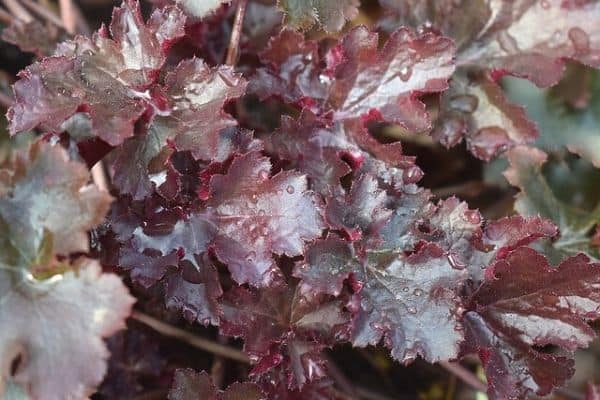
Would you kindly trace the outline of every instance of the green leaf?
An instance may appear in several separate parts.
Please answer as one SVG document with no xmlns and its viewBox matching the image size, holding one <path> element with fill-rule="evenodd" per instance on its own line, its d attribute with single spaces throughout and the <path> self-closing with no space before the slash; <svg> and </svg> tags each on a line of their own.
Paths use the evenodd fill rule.
<svg viewBox="0 0 600 400">
<path fill-rule="evenodd" d="M 594 71 L 591 75 L 590 90 L 591 95 L 587 107 L 580 109 L 571 109 L 562 99 L 555 97 L 549 89 L 544 90 L 525 80 L 514 78 L 505 78 L 503 84 L 510 100 L 525 106 L 529 117 L 537 123 L 541 135 L 535 145 L 549 152 L 564 151 L 565 148 L 572 152 L 593 163 L 596 167 L 600 167 L 600 74 Z"/>
<path fill-rule="evenodd" d="M 584 208 L 584 203 L 578 204 L 574 200 L 577 196 L 567 199 L 564 192 L 554 187 L 553 181 L 546 178 L 542 168 L 546 162 L 548 156 L 539 149 L 520 146 L 511 150 L 508 154 L 510 167 L 504 174 L 511 184 L 520 188 L 521 192 L 517 197 L 515 204 L 515 210 L 524 216 L 540 216 L 550 219 L 559 227 L 560 237 L 552 243 L 546 243 L 544 251 L 554 261 L 559 260 L 563 257 L 583 252 L 593 259 L 600 260 L 600 248 L 592 242 L 593 229 L 600 221 L 600 201 L 590 207 L 591 200 Z M 571 173 L 570 182 L 583 182 Z"/>
<path fill-rule="evenodd" d="M 347 20 L 352 19 L 358 15 L 359 0 L 341 0 L 337 1 L 323 0 L 279 0 L 278 4 L 286 15 L 286 21 L 288 25 L 296 29 L 305 30 L 311 28 L 316 22 L 329 32 L 335 32 L 341 30 L 345 24 Z"/>
</svg>

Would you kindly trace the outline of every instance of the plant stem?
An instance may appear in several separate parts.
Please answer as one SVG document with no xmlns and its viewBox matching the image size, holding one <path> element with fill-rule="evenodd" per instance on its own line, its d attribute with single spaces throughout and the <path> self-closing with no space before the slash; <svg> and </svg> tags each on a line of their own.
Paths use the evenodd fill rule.
<svg viewBox="0 0 600 400">
<path fill-rule="evenodd" d="M 105 171 L 102 161 L 98 161 L 91 169 L 92 180 L 100 190 L 104 191 L 109 192 L 109 187 L 108 182 Z"/>
<path fill-rule="evenodd" d="M 22 0 L 23 4 L 32 11 L 49 22 L 62 29 L 65 29 L 65 26 L 61 20 L 54 12 L 38 3 L 34 1 L 30 0 Z"/>
<path fill-rule="evenodd" d="M 77 20 L 74 6 L 72 0 L 59 0 L 60 12 L 61 19 L 66 31 L 71 35 L 75 34 L 77 26 Z"/>
<path fill-rule="evenodd" d="M 188 331 L 172 326 L 139 311 L 132 311 L 131 318 L 144 324 L 150 327 L 162 335 L 177 339 L 199 349 L 246 364 L 251 364 L 250 359 L 241 351 L 215 342 L 204 338 L 199 337 Z"/>
<path fill-rule="evenodd" d="M 238 4 L 234 21 L 229 45 L 225 63 L 230 66 L 234 66 L 237 61 L 239 49 L 239 43 L 245 14 L 248 0 L 238 0 Z"/>
<path fill-rule="evenodd" d="M 458 363 L 456 363 L 445 361 L 440 361 L 439 365 L 458 378 L 475 390 L 479 392 L 485 393 L 487 391 L 487 387 L 485 383 L 480 380 L 477 376 L 467 369 Z"/>
<path fill-rule="evenodd" d="M 467 181 L 456 185 L 453 185 L 437 188 L 432 189 L 432 194 L 437 197 L 446 197 L 454 195 L 460 195 L 465 196 L 474 197 L 480 194 L 485 188 L 485 184 L 480 181 Z"/>
<path fill-rule="evenodd" d="M 31 22 L 33 19 L 32 15 L 16 0 L 3 0 L 3 2 L 9 11 L 18 18 L 26 22 Z"/>
<path fill-rule="evenodd" d="M 0 22 L 1 22 L 7 25 L 11 24 L 15 18 L 14 16 L 6 11 L 2 8 L 0 8 Z"/>
</svg>

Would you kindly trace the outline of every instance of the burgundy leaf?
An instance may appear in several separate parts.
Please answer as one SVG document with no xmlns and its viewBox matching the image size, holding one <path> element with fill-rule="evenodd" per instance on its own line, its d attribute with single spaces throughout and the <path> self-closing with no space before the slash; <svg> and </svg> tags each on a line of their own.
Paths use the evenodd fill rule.
<svg viewBox="0 0 600 400">
<path fill-rule="evenodd" d="M 119 265 L 121 269 L 128 271 L 132 281 L 139 284 L 147 289 L 163 278 L 168 269 L 178 266 L 179 258 L 177 252 L 175 251 L 166 255 L 154 255 L 140 252 L 130 247 L 124 247 L 119 254 Z"/>
<path fill-rule="evenodd" d="M 537 217 L 527 219 L 521 216 L 512 216 L 489 222 L 485 227 L 483 241 L 486 246 L 494 246 L 496 250 L 496 259 L 503 259 L 508 253 L 518 247 L 526 245 L 539 238 L 554 238 L 558 233 L 557 227 L 551 221 Z"/>
<path fill-rule="evenodd" d="M 463 329 L 460 322 L 463 308 L 456 290 L 467 277 L 466 271 L 453 268 L 441 248 L 432 244 L 426 245 L 416 253 L 408 257 L 396 254 L 369 254 L 366 261 L 359 261 L 349 245 L 335 239 L 328 239 L 315 245 L 315 256 L 307 259 L 307 263 L 296 268 L 295 275 L 301 278 L 303 291 L 310 292 L 336 294 L 341 290 L 341 281 L 352 274 L 358 283 L 359 308 L 354 323 L 352 343 L 359 347 L 378 344 L 382 338 L 394 358 L 405 363 L 410 362 L 420 355 L 430 362 L 457 357 L 459 345 L 463 338 Z"/>
<path fill-rule="evenodd" d="M 392 211 L 387 208 L 387 196 L 385 192 L 379 189 L 377 180 L 371 175 L 366 174 L 360 176 L 353 184 L 349 193 L 346 198 L 332 197 L 328 202 L 326 211 L 329 224 L 336 229 L 342 229 L 351 240 L 359 239 L 366 236 L 377 240 L 379 232 L 387 223 L 392 215 Z"/>
<path fill-rule="evenodd" d="M 467 204 L 459 201 L 456 197 L 451 197 L 440 202 L 435 212 L 429 219 L 428 224 L 431 231 L 423 234 L 427 240 L 440 246 L 446 253 L 449 261 L 452 266 L 456 268 L 465 268 L 469 263 L 469 257 L 474 251 L 482 235 L 481 226 L 482 218 L 480 214 L 477 210 L 470 210 Z"/>
<path fill-rule="evenodd" d="M 189 150 L 196 159 L 219 161 L 224 161 L 233 152 L 259 147 L 248 138 L 249 132 L 225 128 L 236 126 L 236 121 L 222 109 L 228 100 L 241 96 L 245 92 L 246 82 L 229 67 L 210 68 L 201 60 L 193 59 L 184 61 L 166 77 L 165 99 L 169 104 L 169 111 L 163 111 L 154 117 L 145 135 L 128 139 L 117 151 L 114 173 L 114 182 L 123 194 L 132 194 L 134 199 L 141 199 L 150 194 L 154 187 L 161 184 L 161 178 L 166 176 L 166 160 L 172 151 L 171 142 L 177 150 L 184 151 Z"/>
<path fill-rule="evenodd" d="M 259 292 L 251 291 L 238 286 L 226 293 L 222 302 L 223 318 L 220 331 L 226 335 L 244 338 L 244 350 L 256 364 L 252 373 L 255 377 L 278 371 L 284 375 L 289 389 L 301 388 L 306 384 L 325 377 L 325 361 L 320 353 L 326 343 L 347 338 L 349 323 L 348 315 L 341 308 L 340 301 L 324 302 L 317 298 L 304 298 L 302 294 L 291 288 L 273 289 L 263 289 Z"/>
<path fill-rule="evenodd" d="M 91 38 L 78 37 L 73 41 L 61 43 L 54 57 L 47 58 L 29 67 L 20 73 L 20 79 L 14 86 L 16 102 L 9 111 L 10 129 L 13 134 L 40 126 L 51 131 L 60 132 L 62 124 L 78 110 L 84 110 L 90 114 L 93 133 L 112 145 L 118 145 L 126 138 L 133 135 L 133 125 L 146 109 L 150 95 L 143 91 L 156 80 L 158 71 L 165 61 L 167 49 L 170 43 L 182 35 L 185 18 L 178 8 L 167 8 L 155 11 L 146 25 L 142 20 L 138 3 L 129 0 L 120 8 L 115 9 L 110 27 L 113 39 L 108 38 L 108 32 L 103 28 Z"/>
<path fill-rule="evenodd" d="M 206 254 L 202 256 L 196 256 L 197 261 L 194 266 L 190 263 L 183 263 L 182 270 L 180 274 L 173 274 L 168 277 L 166 284 L 165 302 L 167 307 L 181 311 L 185 319 L 191 322 L 197 322 L 204 325 L 218 325 L 221 312 L 217 299 L 222 295 L 222 290 L 220 285 L 218 273 L 214 265 Z"/>
<path fill-rule="evenodd" d="M 351 31 L 342 41 L 336 51 L 341 53 L 342 61 L 335 69 L 333 83 L 329 94 L 328 103 L 335 111 L 336 119 L 344 119 L 368 114 L 373 111 L 378 112 L 385 121 L 398 123 L 414 133 L 429 130 L 431 125 L 425 106 L 418 98 L 421 94 L 441 92 L 448 88 L 448 80 L 455 71 L 454 58 L 455 48 L 451 40 L 430 33 L 419 35 L 407 28 L 401 28 L 393 33 L 382 49 L 378 51 L 378 35 L 370 32 L 364 27 L 359 26 Z"/>
<path fill-rule="evenodd" d="M 345 282 L 355 271 L 359 271 L 361 267 L 360 263 L 355 257 L 353 246 L 349 243 L 341 239 L 332 236 L 316 242 L 307 250 L 304 262 L 297 264 L 293 271 L 293 275 L 301 280 L 300 288 L 302 293 L 316 293 L 337 296 L 341 293 Z"/>
<path fill-rule="evenodd" d="M 600 278 L 600 265 L 591 263 L 583 254 L 566 259 L 553 269 L 546 258 L 530 248 L 520 247 L 492 265 L 487 273 L 489 277 L 474 296 L 472 310 L 466 316 L 466 324 L 470 333 L 467 343 L 468 350 L 478 351 L 484 363 L 490 384 L 490 395 L 494 398 L 520 398 L 530 391 L 543 396 L 572 376 L 572 362 L 569 358 L 543 353 L 536 349 L 549 345 L 555 345 L 569 352 L 588 345 L 595 337 L 594 332 L 586 322 L 599 317 L 600 295 L 597 289 Z"/>
<path fill-rule="evenodd" d="M 273 254 L 294 256 L 303 254 L 305 243 L 319 237 L 324 226 L 321 215 L 321 206 L 315 195 L 307 189 L 307 182 L 304 176 L 292 171 L 281 172 L 271 178 L 271 162 L 255 151 L 235 159 L 225 175 L 215 175 L 211 181 L 211 197 L 208 203 L 215 215 L 219 232 L 215 240 L 215 251 L 220 260 L 227 265 L 234 279 L 239 283 L 249 283 L 255 286 L 267 286 L 281 280 L 281 274 L 274 261 Z"/>
<path fill-rule="evenodd" d="M 211 68 L 199 59 L 185 60 L 172 72 L 166 77 L 166 95 L 171 104 L 171 117 L 163 121 L 165 128 L 169 130 L 177 150 L 190 150 L 196 159 L 212 160 L 219 146 L 221 130 L 236 124 L 235 120 L 223 110 L 223 104 L 244 94 L 247 83 L 239 74 L 234 73 L 231 67 L 223 66 Z"/>
<path fill-rule="evenodd" d="M 250 81 L 248 90 L 263 99 L 273 96 L 277 97 L 288 103 L 297 104 L 320 102 L 327 96 L 327 83 L 330 78 L 322 74 L 319 63 L 320 59 L 317 42 L 305 40 L 303 35 L 290 30 L 282 30 L 278 35 L 271 38 L 268 43 L 267 47 L 260 55 L 260 59 L 266 67 L 258 69 L 254 78 Z"/>
<path fill-rule="evenodd" d="M 459 143 L 464 137 L 468 148 L 477 158 L 488 161 L 500 153 L 515 145 L 534 142 L 539 134 L 536 125 L 527 118 L 524 108 L 509 101 L 501 87 L 487 77 L 469 77 L 457 72 L 450 84 L 450 88 L 442 95 L 441 112 L 438 123 L 432 133 L 433 137 L 447 147 L 452 147 Z"/>
<path fill-rule="evenodd" d="M 271 138 L 271 146 L 283 159 L 291 162 L 291 166 L 306 174 L 313 188 L 324 196 L 342 193 L 340 179 L 354 169 L 358 175 L 362 172 L 371 174 L 386 185 L 399 191 L 407 183 L 417 182 L 422 176 L 422 172 L 414 163 L 414 158 L 402 154 L 400 143 L 382 144 L 372 137 L 362 122 L 356 119 L 337 123 L 332 125 L 325 120 L 315 116 L 312 112 L 304 110 L 297 121 L 287 117 L 282 117 L 282 126 Z"/>
<path fill-rule="evenodd" d="M 382 4 L 396 16 L 399 23 L 423 27 L 427 30 L 436 30 L 455 40 L 458 48 L 456 57 L 457 75 L 452 81 L 450 90 L 444 94 L 442 101 L 442 113 L 435 132 L 435 137 L 447 146 L 453 146 L 464 137 L 473 154 L 486 161 L 516 144 L 532 143 L 538 136 L 536 125 L 527 119 L 523 109 L 507 100 L 503 92 L 493 81 L 506 74 L 527 78 L 543 88 L 557 83 L 564 71 L 564 59 L 573 59 L 596 68 L 600 67 L 600 31 L 597 24 L 600 19 L 600 4 L 592 1 L 522 0 L 507 2 L 502 0 L 474 1 L 405 2 L 384 0 Z M 396 26 L 387 21 L 386 25 Z"/>
<path fill-rule="evenodd" d="M 337 46 L 332 48 L 323 61 L 319 55 L 317 43 L 305 40 L 296 33 L 285 31 L 270 41 L 267 49 L 261 54 L 261 59 L 267 67 L 259 69 L 249 89 L 263 98 L 275 96 L 286 102 L 318 112 L 333 111 L 335 120 L 344 120 L 359 117 L 371 118 L 380 117 L 386 121 L 398 123 L 411 131 L 427 131 L 432 126 L 424 105 L 419 99 L 421 95 L 440 92 L 448 88 L 448 80 L 454 71 L 454 46 L 449 39 L 429 33 L 420 35 L 407 28 L 402 28 L 393 33 L 382 49 L 378 50 L 378 35 L 369 31 L 365 26 L 359 26 L 350 31 Z M 326 60 L 327 68 L 321 66 Z"/>
</svg>

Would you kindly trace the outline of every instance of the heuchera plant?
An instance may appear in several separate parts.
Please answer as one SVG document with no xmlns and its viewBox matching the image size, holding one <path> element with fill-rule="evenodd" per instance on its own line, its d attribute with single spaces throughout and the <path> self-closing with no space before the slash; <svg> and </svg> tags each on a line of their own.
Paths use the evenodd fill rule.
<svg viewBox="0 0 600 400">
<path fill-rule="evenodd" d="M 14 101 L 7 114 L 10 135 L 39 132 L 29 148 L 12 152 L 0 169 L 0 399 L 82 399 L 95 393 L 105 374 L 109 354 L 103 340 L 124 327 L 135 299 L 139 310 L 156 310 L 155 317 L 174 322 L 173 310 L 192 324 L 216 327 L 221 336 L 240 338 L 251 369 L 246 380 L 220 390 L 207 373 L 182 368 L 175 373 L 169 399 L 337 399 L 351 396 L 332 379 L 327 350 L 346 344 L 359 348 L 380 345 L 399 363 L 409 364 L 419 357 L 431 364 L 478 357 L 485 373 L 489 399 L 517 399 L 550 393 L 574 374 L 573 352 L 592 343 L 596 335 L 588 323 L 600 316 L 599 210 L 581 212 L 555 196 L 542 171 L 548 155 L 535 144 L 539 129 L 522 106 L 512 101 L 500 82 L 505 75 L 528 79 L 542 89 L 559 83 L 568 60 L 600 68 L 600 2 L 584 0 L 379 0 L 384 11 L 372 27 L 346 22 L 359 16 L 359 0 L 279 0 L 279 5 L 241 0 L 156 2 L 145 19 L 137 2 L 126 0 L 92 37 L 49 34 L 40 22 L 15 21 L 2 36 L 39 57 L 20 73 L 13 87 Z M 439 200 L 418 184 L 424 175 L 415 158 L 404 153 L 400 139 L 381 139 L 381 127 L 395 125 L 404 137 L 425 137 L 451 148 L 462 141 L 474 156 L 486 162 L 500 156 L 510 162 L 504 176 L 518 189 L 515 212 L 490 221 L 455 196 Z M 555 139 L 558 144 L 594 162 L 599 158 L 580 135 Z M 91 183 L 87 167 L 98 163 L 105 166 L 111 184 L 100 189 Z M 111 358 L 139 365 L 161 362 L 130 354 L 113 342 Z M 103 392 L 107 398 L 123 398 L 124 393 Z M 229 45 L 228 65 L 222 63 Z"/>
</svg>

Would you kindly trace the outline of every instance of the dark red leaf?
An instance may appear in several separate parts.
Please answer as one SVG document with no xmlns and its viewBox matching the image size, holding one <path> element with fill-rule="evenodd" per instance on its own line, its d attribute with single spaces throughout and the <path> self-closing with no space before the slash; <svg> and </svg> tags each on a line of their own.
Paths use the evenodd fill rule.
<svg viewBox="0 0 600 400">
<path fill-rule="evenodd" d="M 215 251 L 220 260 L 227 264 L 233 278 L 239 283 L 249 283 L 255 286 L 268 286 L 281 280 L 281 274 L 273 258 L 273 254 L 295 256 L 303 254 L 305 243 L 320 236 L 324 225 L 321 214 L 321 206 L 317 197 L 307 189 L 306 177 L 295 172 L 289 171 L 281 172 L 271 178 L 271 162 L 255 151 L 235 159 L 225 175 L 215 175 L 211 181 L 211 197 L 208 202 L 215 215 L 219 232 L 215 240 Z"/>
<path fill-rule="evenodd" d="M 91 116 L 93 133 L 112 145 L 119 145 L 125 139 L 133 135 L 133 125 L 148 107 L 149 94 L 145 91 L 155 80 L 166 58 L 166 51 L 170 43 L 183 35 L 184 16 L 179 9 L 171 7 L 155 11 L 147 23 L 143 22 L 137 2 L 127 0 L 121 8 L 115 9 L 110 27 L 112 39 L 108 38 L 105 30 L 98 32 L 90 39 L 82 37 L 61 44 L 53 56 L 34 64 L 20 73 L 20 79 L 14 86 L 16 102 L 9 111 L 10 131 L 14 134 L 40 126 L 54 132 L 60 132 L 62 124 L 78 110 L 85 110 Z"/>
<path fill-rule="evenodd" d="M 431 125 L 425 106 L 417 97 L 423 94 L 440 92 L 448 88 L 448 80 L 455 70 L 454 59 L 455 48 L 452 40 L 429 33 L 423 35 L 417 34 L 407 28 L 401 28 L 393 33 L 382 49 L 378 51 L 378 35 L 370 32 L 364 27 L 359 26 L 346 35 L 339 46 L 343 61 L 336 66 L 328 100 L 329 106 L 335 110 L 335 118 L 344 119 L 367 115 L 375 109 L 385 121 L 398 123 L 414 133 L 429 130 Z"/>
<path fill-rule="evenodd" d="M 522 398 L 526 393 L 534 392 L 540 395 L 548 394 L 554 387 L 561 384 L 573 374 L 573 362 L 565 355 L 554 355 L 541 352 L 540 348 L 550 345 L 558 346 L 568 352 L 587 346 L 596 336 L 587 322 L 598 317 L 600 308 L 600 293 L 597 289 L 600 279 L 600 265 L 590 263 L 589 258 L 581 254 L 564 260 L 556 267 L 552 267 L 544 256 L 529 248 L 520 247 L 492 265 L 487 273 L 489 277 L 474 295 L 472 309 L 464 319 L 469 331 L 467 342 L 468 350 L 478 352 L 484 363 L 490 384 L 489 393 L 492 398 Z"/>
</svg>

